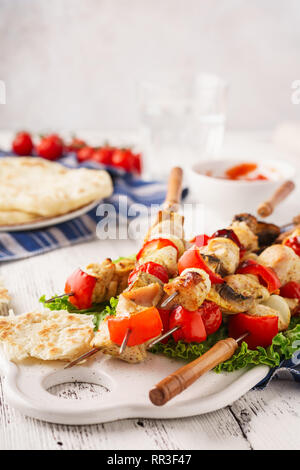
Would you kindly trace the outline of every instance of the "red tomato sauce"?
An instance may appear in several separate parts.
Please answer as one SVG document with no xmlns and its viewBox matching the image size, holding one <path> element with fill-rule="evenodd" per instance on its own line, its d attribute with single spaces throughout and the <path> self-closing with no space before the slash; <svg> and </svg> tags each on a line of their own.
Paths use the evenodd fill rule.
<svg viewBox="0 0 300 470">
<path fill-rule="evenodd" d="M 244 180 L 251 181 L 264 180 L 268 180 L 268 179 L 265 175 L 261 174 L 257 174 L 252 176 L 250 174 L 255 171 L 258 167 L 256 163 L 242 163 L 240 164 L 227 169 L 225 173 L 225 177 L 226 179 L 235 180 Z"/>
</svg>

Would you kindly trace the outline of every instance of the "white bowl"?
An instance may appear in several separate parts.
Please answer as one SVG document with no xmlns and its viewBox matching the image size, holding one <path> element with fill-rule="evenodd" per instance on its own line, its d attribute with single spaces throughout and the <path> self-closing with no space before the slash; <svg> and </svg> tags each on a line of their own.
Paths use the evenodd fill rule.
<svg viewBox="0 0 300 470">
<path fill-rule="evenodd" d="M 224 179 L 212 176 L 207 176 L 206 172 L 212 172 L 213 175 L 224 175 L 225 170 L 231 167 L 242 163 L 242 161 L 237 159 L 225 159 L 223 160 L 211 160 L 198 163 L 187 169 L 186 173 L 188 178 L 189 187 L 193 201 L 204 204 L 208 208 L 218 212 L 227 217 L 242 212 L 248 212 L 255 213 L 259 204 L 270 198 L 276 189 L 286 180 L 295 178 L 295 168 L 290 164 L 280 160 L 267 160 L 263 163 L 258 163 L 258 172 L 262 172 L 272 176 L 267 180 L 246 181 L 244 180 L 232 180 Z M 252 162 L 248 158 L 246 162 Z"/>
</svg>

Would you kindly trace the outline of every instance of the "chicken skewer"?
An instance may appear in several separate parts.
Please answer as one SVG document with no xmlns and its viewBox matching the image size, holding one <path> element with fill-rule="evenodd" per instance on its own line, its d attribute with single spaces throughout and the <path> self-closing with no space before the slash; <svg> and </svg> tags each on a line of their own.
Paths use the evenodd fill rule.
<svg viewBox="0 0 300 470">
<path fill-rule="evenodd" d="M 144 266 L 151 263 L 163 267 L 167 273 L 166 281 L 170 275 L 177 273 L 177 256 L 184 251 L 183 234 L 183 218 L 172 211 L 178 208 L 181 193 L 182 171 L 180 168 L 174 168 L 170 175 L 166 200 L 163 206 L 164 210 L 160 211 L 154 224 L 149 230 L 143 247 L 137 255 L 137 265 L 134 271 L 133 281 L 129 286 L 124 293 L 120 295 L 116 313 L 117 318 L 125 317 L 123 315 L 135 316 L 137 312 L 142 312 L 146 308 L 155 307 L 161 298 L 162 292 L 162 283 L 160 284 L 157 279 L 145 272 L 138 270 Z M 110 354 L 115 355 L 121 358 L 125 351 L 126 346 L 130 340 L 131 334 L 131 328 L 126 328 L 125 335 L 122 340 L 120 349 L 118 349 L 116 344 L 112 344 L 110 337 L 109 322 L 103 322 L 101 328 L 100 332 L 96 334 L 93 344 L 95 353 L 101 350 Z M 143 359 L 146 352 L 146 348 L 144 344 L 140 346 L 136 346 L 136 353 Z M 81 356 L 67 367 L 71 367 L 82 360 Z"/>
</svg>

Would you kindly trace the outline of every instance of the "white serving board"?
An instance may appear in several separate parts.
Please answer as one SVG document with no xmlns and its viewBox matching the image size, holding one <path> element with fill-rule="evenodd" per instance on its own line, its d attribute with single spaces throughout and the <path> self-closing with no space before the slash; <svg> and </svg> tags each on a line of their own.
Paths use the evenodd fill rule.
<svg viewBox="0 0 300 470">
<path fill-rule="evenodd" d="M 163 378 L 181 366 L 181 362 L 157 355 L 149 354 L 149 358 L 146 362 L 139 364 L 129 364 L 99 353 L 97 357 L 71 369 L 64 369 L 65 363 L 59 362 L 46 362 L 30 360 L 18 365 L 9 361 L 1 354 L 0 359 L 0 369 L 5 376 L 4 389 L 8 402 L 25 415 L 45 421 L 55 423 L 74 425 L 103 423 L 128 418 L 181 418 L 210 412 L 224 407 L 232 403 L 243 395 L 265 377 L 269 370 L 268 366 L 260 366 L 232 373 L 220 373 L 210 372 L 196 381 L 191 387 L 162 407 L 157 407 L 152 404 L 148 397 L 149 390 Z M 96 398 L 82 400 L 68 399 L 51 394 L 48 389 L 56 385 L 71 382 L 82 382 L 95 384 L 103 387 L 103 392 Z"/>
</svg>

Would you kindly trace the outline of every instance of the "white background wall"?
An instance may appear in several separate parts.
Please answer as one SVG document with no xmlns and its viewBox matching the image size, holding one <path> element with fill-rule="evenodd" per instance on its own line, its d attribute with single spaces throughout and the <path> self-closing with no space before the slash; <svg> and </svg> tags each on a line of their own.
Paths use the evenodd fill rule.
<svg viewBox="0 0 300 470">
<path fill-rule="evenodd" d="M 171 75 L 181 72 L 211 71 L 223 75 L 230 83 L 229 127 L 234 128 L 269 129 L 282 120 L 300 118 L 300 106 L 291 105 L 291 82 L 300 78 L 300 0 L 0 0 L 0 79 L 5 80 L 7 88 L 7 104 L 0 107 L 0 128 L 69 129 L 81 128 L 124 129 L 134 128 L 138 122 L 136 87 L 141 80 L 167 71 Z"/>
</svg>

